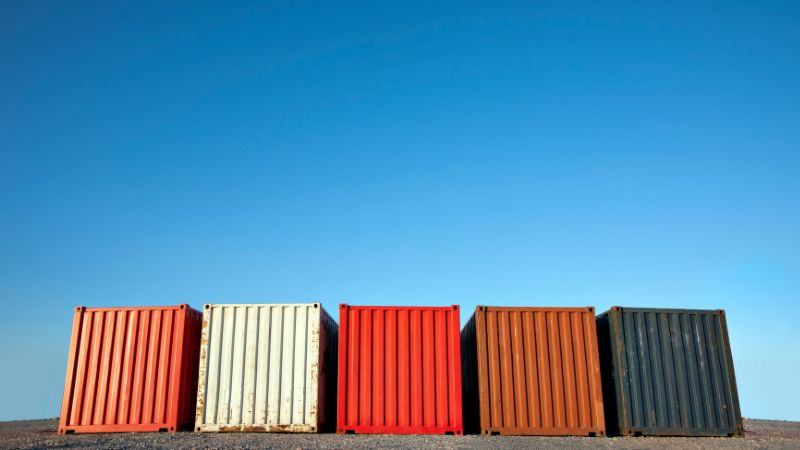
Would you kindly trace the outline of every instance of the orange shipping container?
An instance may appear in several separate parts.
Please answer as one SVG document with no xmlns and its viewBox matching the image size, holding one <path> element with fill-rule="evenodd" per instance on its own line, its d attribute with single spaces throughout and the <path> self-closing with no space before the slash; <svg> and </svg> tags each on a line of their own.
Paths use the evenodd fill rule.
<svg viewBox="0 0 800 450">
<path fill-rule="evenodd" d="M 70 432 L 83 433 L 147 431 L 174 431 L 193 426 L 198 365 L 201 314 L 184 304 L 172 307 L 93 308 L 76 307 L 74 316 L 62 407 L 58 431 L 61 435 Z"/>
<path fill-rule="evenodd" d="M 479 307 L 461 332 L 465 419 L 465 431 L 487 434 L 520 435 L 605 435 L 604 412 L 594 311 L 592 307 L 580 308 Z"/>
</svg>

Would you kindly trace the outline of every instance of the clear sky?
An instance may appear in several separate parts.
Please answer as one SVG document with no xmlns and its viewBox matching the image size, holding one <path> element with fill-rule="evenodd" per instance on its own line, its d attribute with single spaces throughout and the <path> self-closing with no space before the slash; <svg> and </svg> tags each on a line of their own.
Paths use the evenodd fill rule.
<svg viewBox="0 0 800 450">
<path fill-rule="evenodd" d="M 800 334 L 797 311 L 800 299 L 800 6 L 797 2 L 589 2 L 485 2 L 362 2 L 251 2 L 106 2 L 0 2 L 0 259 L 0 420 L 57 416 L 60 408 L 73 306 L 156 305 L 250 302 L 320 301 L 334 315 L 339 302 L 362 304 L 462 305 L 463 323 L 476 305 L 594 306 L 601 311 L 613 305 L 726 309 L 744 416 L 800 420 Z"/>
</svg>

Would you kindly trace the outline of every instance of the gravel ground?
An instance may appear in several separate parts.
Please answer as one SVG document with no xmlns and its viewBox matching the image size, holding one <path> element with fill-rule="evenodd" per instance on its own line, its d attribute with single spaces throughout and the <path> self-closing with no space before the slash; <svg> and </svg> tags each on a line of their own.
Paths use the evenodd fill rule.
<svg viewBox="0 0 800 450">
<path fill-rule="evenodd" d="M 561 449 L 585 448 L 658 449 L 740 449 L 773 448 L 800 449 L 800 422 L 745 419 L 746 438 L 621 438 L 540 437 L 464 436 L 405 436 L 387 435 L 275 434 L 230 433 L 222 434 L 184 432 L 180 433 L 140 433 L 96 434 L 60 436 L 55 432 L 57 423 L 55 419 L 0 422 L 0 449 L 67 448 L 116 449 L 172 448 L 176 449 L 205 448 L 337 448 L 360 449 L 383 448 L 445 448 L 462 449 L 550 448 Z"/>
</svg>

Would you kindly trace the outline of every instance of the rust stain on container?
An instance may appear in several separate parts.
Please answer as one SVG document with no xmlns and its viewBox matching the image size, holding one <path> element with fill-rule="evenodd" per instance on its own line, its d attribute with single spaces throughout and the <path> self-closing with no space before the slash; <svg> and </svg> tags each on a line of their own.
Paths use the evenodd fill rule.
<svg viewBox="0 0 800 450">
<path fill-rule="evenodd" d="M 568 435 L 601 436 L 605 434 L 604 411 L 594 311 L 591 307 L 577 308 L 479 307 L 461 332 L 465 417 L 465 429 L 469 432 L 509 435 Z"/>
<path fill-rule="evenodd" d="M 459 332 L 459 307 L 398 307 L 352 306 L 341 304 L 340 313 L 337 433 L 437 434 L 463 434 L 462 413 L 461 358 Z"/>
<path fill-rule="evenodd" d="M 73 432 L 82 433 L 146 431 L 175 431 L 192 427 L 193 423 L 197 377 L 201 314 L 184 304 L 170 307 L 92 308 L 77 307 L 74 316 L 63 399 L 58 432 L 64 434 Z"/>
<path fill-rule="evenodd" d="M 606 395 L 606 416 L 610 431 L 623 435 L 696 436 L 743 436 L 744 431 L 724 310 L 697 310 L 614 307 L 597 317 L 601 359 Z"/>
</svg>

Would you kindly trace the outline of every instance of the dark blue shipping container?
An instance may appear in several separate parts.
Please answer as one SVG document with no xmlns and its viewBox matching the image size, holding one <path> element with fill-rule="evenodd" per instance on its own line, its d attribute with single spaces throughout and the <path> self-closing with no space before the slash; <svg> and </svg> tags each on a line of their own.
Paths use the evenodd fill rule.
<svg viewBox="0 0 800 450">
<path fill-rule="evenodd" d="M 691 310 L 614 307 L 597 317 L 597 330 L 603 379 L 607 430 L 623 435 L 700 436 L 743 436 L 743 427 L 724 310 Z"/>
</svg>

